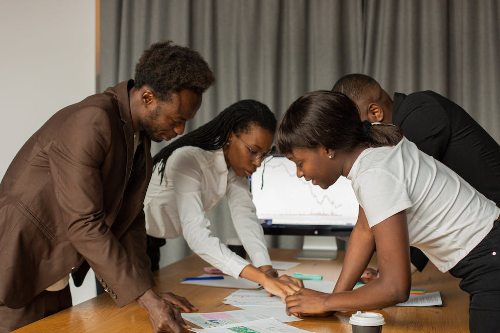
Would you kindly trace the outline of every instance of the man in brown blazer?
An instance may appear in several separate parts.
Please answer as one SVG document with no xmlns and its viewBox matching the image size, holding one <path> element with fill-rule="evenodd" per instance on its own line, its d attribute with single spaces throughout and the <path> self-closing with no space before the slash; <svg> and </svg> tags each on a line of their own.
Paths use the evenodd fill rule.
<svg viewBox="0 0 500 333">
<path fill-rule="evenodd" d="M 203 92 L 213 84 L 214 76 L 207 64 L 197 52 L 168 42 L 154 44 L 144 52 L 136 67 L 135 79 L 120 83 L 102 93 L 91 96 L 54 114 L 24 145 L 13 160 L 0 185 L 0 332 L 8 332 L 71 306 L 71 296 L 68 285 L 69 274 L 73 276 L 76 285 L 81 284 L 90 266 L 103 286 L 120 308 L 136 299 L 142 308 L 148 312 L 153 330 L 183 332 L 188 327 L 181 317 L 178 308 L 188 311 L 195 309 L 188 301 L 171 293 L 157 294 L 151 290 L 154 282 L 146 252 L 146 236 L 143 209 L 143 201 L 152 172 L 150 141 L 169 140 L 182 133 L 186 122 L 194 117 L 201 104 Z"/>
</svg>

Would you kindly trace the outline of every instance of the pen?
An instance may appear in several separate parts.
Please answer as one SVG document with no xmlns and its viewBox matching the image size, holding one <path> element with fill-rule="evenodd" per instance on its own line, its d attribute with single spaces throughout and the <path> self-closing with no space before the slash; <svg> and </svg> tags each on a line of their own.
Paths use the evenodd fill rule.
<svg viewBox="0 0 500 333">
<path fill-rule="evenodd" d="M 225 278 L 222 276 L 209 276 L 207 277 L 191 277 L 183 278 L 182 281 L 187 281 L 204 280 L 220 280 Z"/>
<path fill-rule="evenodd" d="M 298 273 L 293 273 L 293 277 L 298 279 L 305 280 L 322 280 L 323 277 L 320 275 L 313 275 Z"/>
</svg>

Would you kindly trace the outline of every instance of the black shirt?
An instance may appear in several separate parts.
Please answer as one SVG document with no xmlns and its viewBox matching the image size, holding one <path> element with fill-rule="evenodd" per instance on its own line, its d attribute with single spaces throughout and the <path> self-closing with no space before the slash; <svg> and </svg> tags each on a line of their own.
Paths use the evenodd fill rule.
<svg viewBox="0 0 500 333">
<path fill-rule="evenodd" d="M 407 96 L 400 93 L 395 93 L 393 108 L 393 123 L 402 129 L 408 139 L 416 144 L 418 148 L 450 168 L 481 193 L 494 202 L 500 207 L 500 146 L 464 109 L 446 98 L 432 91 L 415 92 Z M 411 261 L 421 272 L 428 260 L 419 249 L 411 248 Z"/>
<path fill-rule="evenodd" d="M 398 93 L 394 95 L 393 118 L 393 123 L 401 128 L 408 139 L 416 144 L 419 149 L 441 162 L 454 171 L 481 193 L 494 202 L 500 207 L 500 146 L 468 113 L 455 103 L 432 91 L 424 91 L 406 95 Z"/>
</svg>

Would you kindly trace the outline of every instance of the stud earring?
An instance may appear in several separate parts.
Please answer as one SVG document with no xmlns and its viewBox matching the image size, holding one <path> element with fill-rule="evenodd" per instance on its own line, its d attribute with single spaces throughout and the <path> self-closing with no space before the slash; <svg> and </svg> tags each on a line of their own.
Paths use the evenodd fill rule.
<svg viewBox="0 0 500 333">
<path fill-rule="evenodd" d="M 331 155 L 329 155 L 329 159 L 332 159 L 334 157 Z"/>
</svg>

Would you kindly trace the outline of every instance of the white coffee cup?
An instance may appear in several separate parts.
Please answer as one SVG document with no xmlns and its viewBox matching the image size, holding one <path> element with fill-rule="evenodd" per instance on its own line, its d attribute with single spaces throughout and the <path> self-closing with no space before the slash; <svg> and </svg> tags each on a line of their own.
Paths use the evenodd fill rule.
<svg viewBox="0 0 500 333">
<path fill-rule="evenodd" d="M 382 327 L 385 323 L 383 315 L 378 313 L 370 312 L 362 312 L 358 311 L 351 316 L 349 321 L 352 326 L 352 333 L 379 333 L 382 331 Z"/>
</svg>

